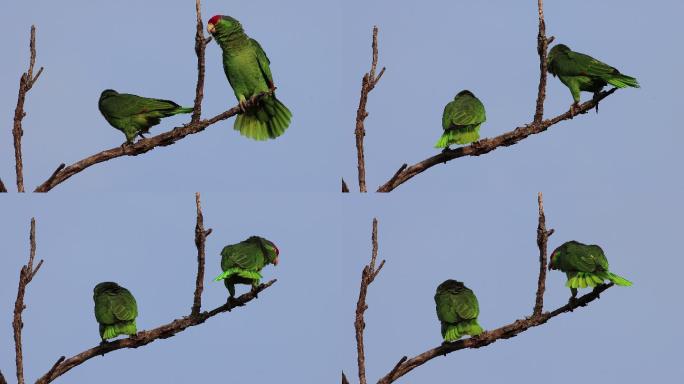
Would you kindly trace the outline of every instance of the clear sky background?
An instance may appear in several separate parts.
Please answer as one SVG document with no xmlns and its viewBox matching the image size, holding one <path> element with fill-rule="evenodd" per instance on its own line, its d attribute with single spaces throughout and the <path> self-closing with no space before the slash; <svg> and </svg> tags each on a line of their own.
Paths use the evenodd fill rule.
<svg viewBox="0 0 684 384">
<path fill-rule="evenodd" d="M 556 229 L 549 247 L 574 239 L 603 246 L 615 272 L 635 281 L 632 288 L 612 288 L 591 306 L 554 319 L 548 324 L 483 349 L 462 351 L 434 360 L 399 380 L 403 383 L 467 382 L 673 382 L 684 376 L 678 344 L 684 338 L 680 325 L 681 218 L 684 211 L 681 163 L 681 76 L 684 58 L 676 48 L 684 31 L 678 19 L 684 9 L 682 2 L 546 1 L 547 33 L 574 49 L 594 56 L 638 78 L 643 88 L 619 91 L 602 102 L 598 116 L 592 112 L 511 146 L 477 158 L 465 158 L 436 166 L 403 185 L 388 196 L 346 197 L 343 211 L 345 344 L 343 368 L 351 377 L 356 374 L 353 316 L 362 266 L 369 261 L 372 216 L 380 219 L 380 254 L 388 263 L 369 291 L 366 334 L 369 383 L 388 372 L 404 354 L 413 356 L 441 343 L 433 298 L 435 287 L 448 277 L 463 280 L 480 298 L 482 327 L 492 329 L 532 313 L 538 268 L 536 193 L 544 191 L 549 226 Z M 539 75 L 536 48 L 537 20 L 536 1 L 436 1 L 404 4 L 388 1 L 350 1 L 345 8 L 345 19 L 354 19 L 344 36 L 345 78 L 359 79 L 370 66 L 371 26 L 380 26 L 380 63 L 388 69 L 368 101 L 366 156 L 369 190 L 383 183 L 405 162 L 412 164 L 437 152 L 432 147 L 440 135 L 442 107 L 461 89 L 471 89 L 485 104 L 489 118 L 480 131 L 483 137 L 498 135 L 532 119 Z M 550 76 L 545 113 L 550 117 L 567 110 L 572 100 L 569 91 L 556 79 Z M 562 274 L 554 271 L 549 277 L 546 301 L 549 310 L 564 304 L 569 296 Z M 353 110 L 358 103 L 359 81 L 344 82 L 344 110 Z M 345 141 L 345 177 L 355 179 L 354 141 Z M 354 116 L 348 116 L 350 133 Z"/>
<path fill-rule="evenodd" d="M 271 194 L 232 195 L 205 193 L 202 197 L 205 227 L 214 229 L 206 244 L 207 259 L 203 308 L 209 310 L 225 303 L 228 293 L 223 284 L 211 281 L 220 273 L 220 252 L 223 246 L 243 240 L 254 233 L 273 240 L 282 252 L 278 267 L 268 266 L 262 271 L 265 281 L 277 278 L 277 282 L 244 307 L 215 317 L 174 337 L 133 350 L 121 350 L 92 359 L 56 380 L 61 383 L 141 383 L 280 382 L 284 378 L 296 378 L 303 383 L 324 383 L 339 379 L 341 307 L 339 207 L 318 194 L 283 194 L 278 200 Z M 19 269 L 28 258 L 28 235 L 30 216 L 37 219 L 37 259 L 45 259 L 44 265 L 27 289 L 24 316 L 24 359 L 27 382 L 32 382 L 49 369 L 60 355 L 70 356 L 97 345 L 100 340 L 93 312 L 92 289 L 97 282 L 115 280 L 135 294 L 139 308 L 138 329 L 150 329 L 189 313 L 192 303 L 196 273 L 196 248 L 194 243 L 195 209 L 194 197 L 191 193 L 157 194 L 83 195 L 76 201 L 51 195 L 40 199 L 0 199 L 2 240 L 0 244 L 0 309 L 0 368 L 9 382 L 14 382 L 14 353 L 11 323 Z M 249 288 L 238 286 L 238 294 L 247 292 Z"/>
<path fill-rule="evenodd" d="M 5 129 L 0 130 L 0 176 L 9 189 L 13 184 L 14 164 L 11 130 L 20 74 L 27 69 L 30 24 L 37 25 L 38 66 L 45 66 L 45 71 L 28 96 L 24 124 L 24 168 L 26 188 L 32 190 L 46 179 L 62 161 L 69 164 L 95 153 L 122 144 L 124 135 L 107 124 L 97 108 L 98 95 L 106 88 L 152 97 L 171 99 L 184 106 L 192 106 L 196 85 L 195 24 L 195 1 L 135 1 L 99 2 L 71 1 L 56 3 L 52 1 L 9 2 L 0 13 L 0 51 L 4 52 L 0 74 L 0 111 Z M 259 142 L 240 136 L 233 128 L 233 119 L 222 122 L 168 147 L 158 148 L 141 156 L 121 158 L 93 166 L 56 188 L 65 191 L 199 190 L 324 191 L 339 190 L 341 156 L 339 142 L 350 134 L 334 127 L 339 122 L 341 54 L 341 12 L 337 3 L 312 0 L 243 2 L 205 0 L 202 7 L 205 21 L 215 14 L 228 14 L 239 19 L 250 36 L 260 41 L 270 59 L 278 96 L 293 112 L 293 123 L 285 134 L 276 140 Z M 220 47 L 213 41 L 206 51 L 206 83 L 203 116 L 211 117 L 236 105 L 236 100 L 223 71 Z M 150 132 L 157 134 L 189 121 L 189 114 L 165 119 Z"/>
</svg>

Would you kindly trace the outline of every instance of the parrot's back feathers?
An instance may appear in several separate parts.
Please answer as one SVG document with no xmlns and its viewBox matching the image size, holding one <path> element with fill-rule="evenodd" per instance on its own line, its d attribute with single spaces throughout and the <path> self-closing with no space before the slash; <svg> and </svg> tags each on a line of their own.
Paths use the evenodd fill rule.
<svg viewBox="0 0 684 384">
<path fill-rule="evenodd" d="M 453 100 L 446 105 L 443 112 L 442 120 L 443 134 L 435 145 L 436 148 L 445 148 L 452 144 L 467 144 L 479 140 L 479 129 L 482 123 L 486 121 L 486 114 L 483 103 L 471 92 L 467 90 L 463 90 L 458 93 Z"/>
<path fill-rule="evenodd" d="M 483 331 L 477 321 L 479 314 L 479 305 L 476 297 L 473 292 L 469 289 L 461 282 L 451 279 L 445 281 L 438 286 L 434 297 L 436 308 L 437 316 L 441 323 L 441 332 L 444 340 L 449 342 L 460 339 L 464 334 L 473 336 L 478 335 Z"/>
<path fill-rule="evenodd" d="M 138 314 L 137 304 L 135 299 L 131 293 L 125 288 L 113 282 L 104 282 L 97 285 L 94 289 L 95 315 L 96 319 L 99 324 L 100 335 L 103 341 L 123 334 L 128 335 L 132 335 L 136 333 L 136 325 L 135 320 Z"/>
</svg>

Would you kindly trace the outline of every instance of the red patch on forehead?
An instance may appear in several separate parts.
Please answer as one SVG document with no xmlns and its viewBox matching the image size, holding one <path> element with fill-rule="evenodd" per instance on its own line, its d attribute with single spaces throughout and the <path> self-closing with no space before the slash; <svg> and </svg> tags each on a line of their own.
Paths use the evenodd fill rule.
<svg viewBox="0 0 684 384">
<path fill-rule="evenodd" d="M 216 15 L 212 17 L 211 17 L 208 22 L 210 24 L 216 25 L 222 17 L 222 15 Z"/>
</svg>

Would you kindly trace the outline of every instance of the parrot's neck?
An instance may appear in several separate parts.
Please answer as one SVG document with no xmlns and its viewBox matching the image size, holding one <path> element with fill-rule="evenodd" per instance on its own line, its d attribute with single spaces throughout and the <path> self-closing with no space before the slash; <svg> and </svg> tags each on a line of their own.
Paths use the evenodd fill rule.
<svg viewBox="0 0 684 384">
<path fill-rule="evenodd" d="M 235 53 L 241 49 L 248 46 L 249 37 L 246 35 L 242 29 L 238 30 L 235 30 L 223 35 L 219 34 L 216 35 L 217 42 L 222 49 L 224 54 L 231 55 Z"/>
</svg>

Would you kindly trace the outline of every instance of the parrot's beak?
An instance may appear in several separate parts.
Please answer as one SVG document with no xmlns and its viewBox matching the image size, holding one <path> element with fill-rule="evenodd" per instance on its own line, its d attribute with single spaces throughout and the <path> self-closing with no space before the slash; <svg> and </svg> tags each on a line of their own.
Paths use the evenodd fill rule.
<svg viewBox="0 0 684 384">
<path fill-rule="evenodd" d="M 277 255 L 276 257 L 273 261 L 273 263 L 276 267 L 278 265 L 279 259 Z"/>
<path fill-rule="evenodd" d="M 211 34 L 213 34 L 215 30 L 215 28 L 214 24 L 208 23 L 207 26 L 207 31 Z"/>
</svg>

